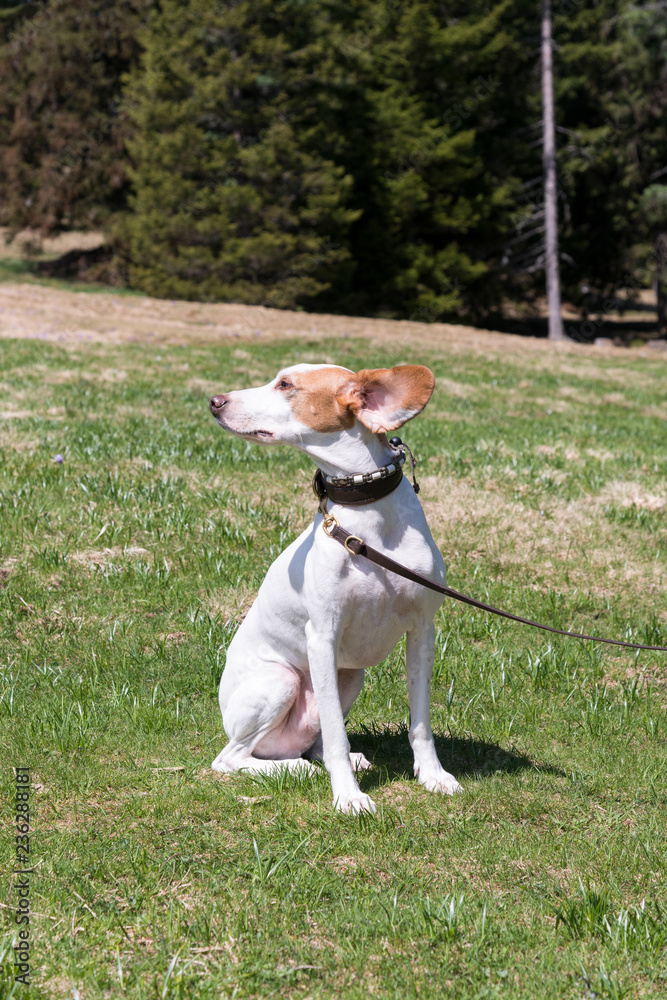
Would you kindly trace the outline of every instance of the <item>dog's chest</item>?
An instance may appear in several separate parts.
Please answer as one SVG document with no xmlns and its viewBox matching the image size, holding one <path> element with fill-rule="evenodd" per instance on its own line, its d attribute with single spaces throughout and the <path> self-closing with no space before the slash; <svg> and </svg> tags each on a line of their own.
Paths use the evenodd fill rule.
<svg viewBox="0 0 667 1000">
<path fill-rule="evenodd" d="M 319 631 L 330 634 L 337 650 L 338 669 L 370 667 L 382 661 L 406 632 L 432 618 L 443 599 L 437 594 L 374 565 L 361 557 L 346 553 L 336 541 L 310 529 L 305 532 L 282 553 L 271 567 L 260 590 L 257 601 L 241 629 L 238 639 L 247 642 L 249 656 L 261 649 L 263 658 L 272 657 L 301 669 L 307 666 L 306 627 L 308 623 Z M 369 543 L 378 548 L 386 546 L 393 559 L 434 580 L 445 580 L 442 560 L 426 532 L 408 531 L 406 544 L 397 544 L 391 537 L 380 539 L 368 537 Z"/>
<path fill-rule="evenodd" d="M 433 614 L 439 603 L 437 599 L 423 588 L 389 574 L 372 569 L 368 572 L 349 574 L 344 580 L 338 595 L 340 630 L 338 653 L 338 668 L 365 668 L 375 665 L 387 656 L 404 634 L 415 626 L 416 621 Z"/>
</svg>

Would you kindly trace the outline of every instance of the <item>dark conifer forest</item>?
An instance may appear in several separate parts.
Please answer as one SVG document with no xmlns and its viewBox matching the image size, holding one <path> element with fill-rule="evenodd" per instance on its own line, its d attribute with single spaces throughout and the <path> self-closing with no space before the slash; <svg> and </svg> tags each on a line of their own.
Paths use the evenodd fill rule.
<svg viewBox="0 0 667 1000">
<path fill-rule="evenodd" d="M 6 2 L 0 3 L 0 223 L 10 235 L 28 227 L 43 236 L 67 230 L 104 230 L 121 281 L 154 296 L 258 304 L 431 321 L 459 316 L 481 319 L 535 300 L 544 288 L 540 65 L 540 4 L 533 0 L 314 0 L 124 0 L 59 0 Z M 613 298 L 661 283 L 667 239 L 667 12 L 661 3 L 554 0 L 553 21 L 560 265 L 564 299 L 587 311 Z"/>
</svg>

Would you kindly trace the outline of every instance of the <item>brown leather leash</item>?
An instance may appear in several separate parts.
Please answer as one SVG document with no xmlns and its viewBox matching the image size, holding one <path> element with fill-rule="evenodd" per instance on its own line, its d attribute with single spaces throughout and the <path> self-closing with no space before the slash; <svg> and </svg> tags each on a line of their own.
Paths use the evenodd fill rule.
<svg viewBox="0 0 667 1000">
<path fill-rule="evenodd" d="M 450 598 L 487 612 L 524 624 L 561 635 L 619 646 L 654 651 L 667 651 L 667 646 L 655 646 L 639 644 L 562 630 L 504 611 L 465 595 L 453 589 L 436 583 L 408 569 L 345 530 L 337 522 L 325 529 L 327 534 L 342 544 L 349 553 L 366 558 L 371 562 L 404 578 Z"/>
<path fill-rule="evenodd" d="M 555 634 L 635 649 L 667 652 L 667 646 L 653 646 L 600 637 L 558 629 L 502 610 L 463 594 L 451 588 L 438 584 L 419 574 L 410 570 L 383 553 L 367 544 L 360 538 L 346 531 L 326 508 L 327 497 L 337 503 L 350 504 L 356 502 L 350 497 L 333 499 L 331 487 L 323 482 L 320 470 L 318 470 L 313 480 L 313 489 L 320 502 L 319 509 L 323 516 L 323 528 L 326 534 L 340 543 L 351 555 L 360 556 L 382 568 L 452 599 L 492 614 Z M 355 503 L 369 503 L 394 490 L 402 477 L 401 469 L 396 480 L 381 487 L 381 494 L 375 486 L 375 496 L 368 498 L 368 486 L 362 498 Z M 348 487 L 351 495 L 354 489 Z"/>
</svg>

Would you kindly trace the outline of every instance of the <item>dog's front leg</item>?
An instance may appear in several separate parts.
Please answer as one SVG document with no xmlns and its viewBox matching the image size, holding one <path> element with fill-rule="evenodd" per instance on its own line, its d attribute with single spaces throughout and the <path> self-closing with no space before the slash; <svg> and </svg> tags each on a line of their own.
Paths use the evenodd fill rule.
<svg viewBox="0 0 667 1000">
<path fill-rule="evenodd" d="M 437 756 L 431 728 L 430 716 L 431 685 L 435 647 L 435 629 L 432 622 L 423 624 L 406 634 L 406 660 L 411 722 L 409 737 L 414 756 L 414 774 L 428 790 L 450 795 L 463 790 L 457 780 L 443 769 Z"/>
<path fill-rule="evenodd" d="M 375 812 L 376 808 L 372 799 L 361 791 L 355 777 L 350 760 L 349 746 L 339 692 L 336 661 L 335 641 L 333 635 L 321 633 L 309 622 L 306 627 L 307 648 L 311 679 L 318 708 L 322 735 L 323 759 L 331 780 L 335 808 L 346 813 Z"/>
</svg>

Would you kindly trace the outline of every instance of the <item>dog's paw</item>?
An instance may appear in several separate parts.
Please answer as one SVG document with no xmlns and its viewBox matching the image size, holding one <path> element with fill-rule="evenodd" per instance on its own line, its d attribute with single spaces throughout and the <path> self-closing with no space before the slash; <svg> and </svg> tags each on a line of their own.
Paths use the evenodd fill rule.
<svg viewBox="0 0 667 1000">
<path fill-rule="evenodd" d="M 349 754 L 352 767 L 355 772 L 367 770 L 373 766 L 361 752 L 353 752 Z"/>
<path fill-rule="evenodd" d="M 441 794 L 453 795 L 464 790 L 455 777 L 450 774 L 441 768 L 439 772 L 420 774 L 418 777 L 419 782 L 429 791 Z"/>
<path fill-rule="evenodd" d="M 376 813 L 377 809 L 376 805 L 370 797 L 360 791 L 348 796 L 339 796 L 334 802 L 335 809 L 346 814 L 357 815 L 361 813 L 368 813 L 372 814 Z"/>
<path fill-rule="evenodd" d="M 236 769 L 235 767 L 227 762 L 224 757 L 224 750 L 215 758 L 211 764 L 211 769 L 223 773 L 233 773 Z"/>
</svg>

